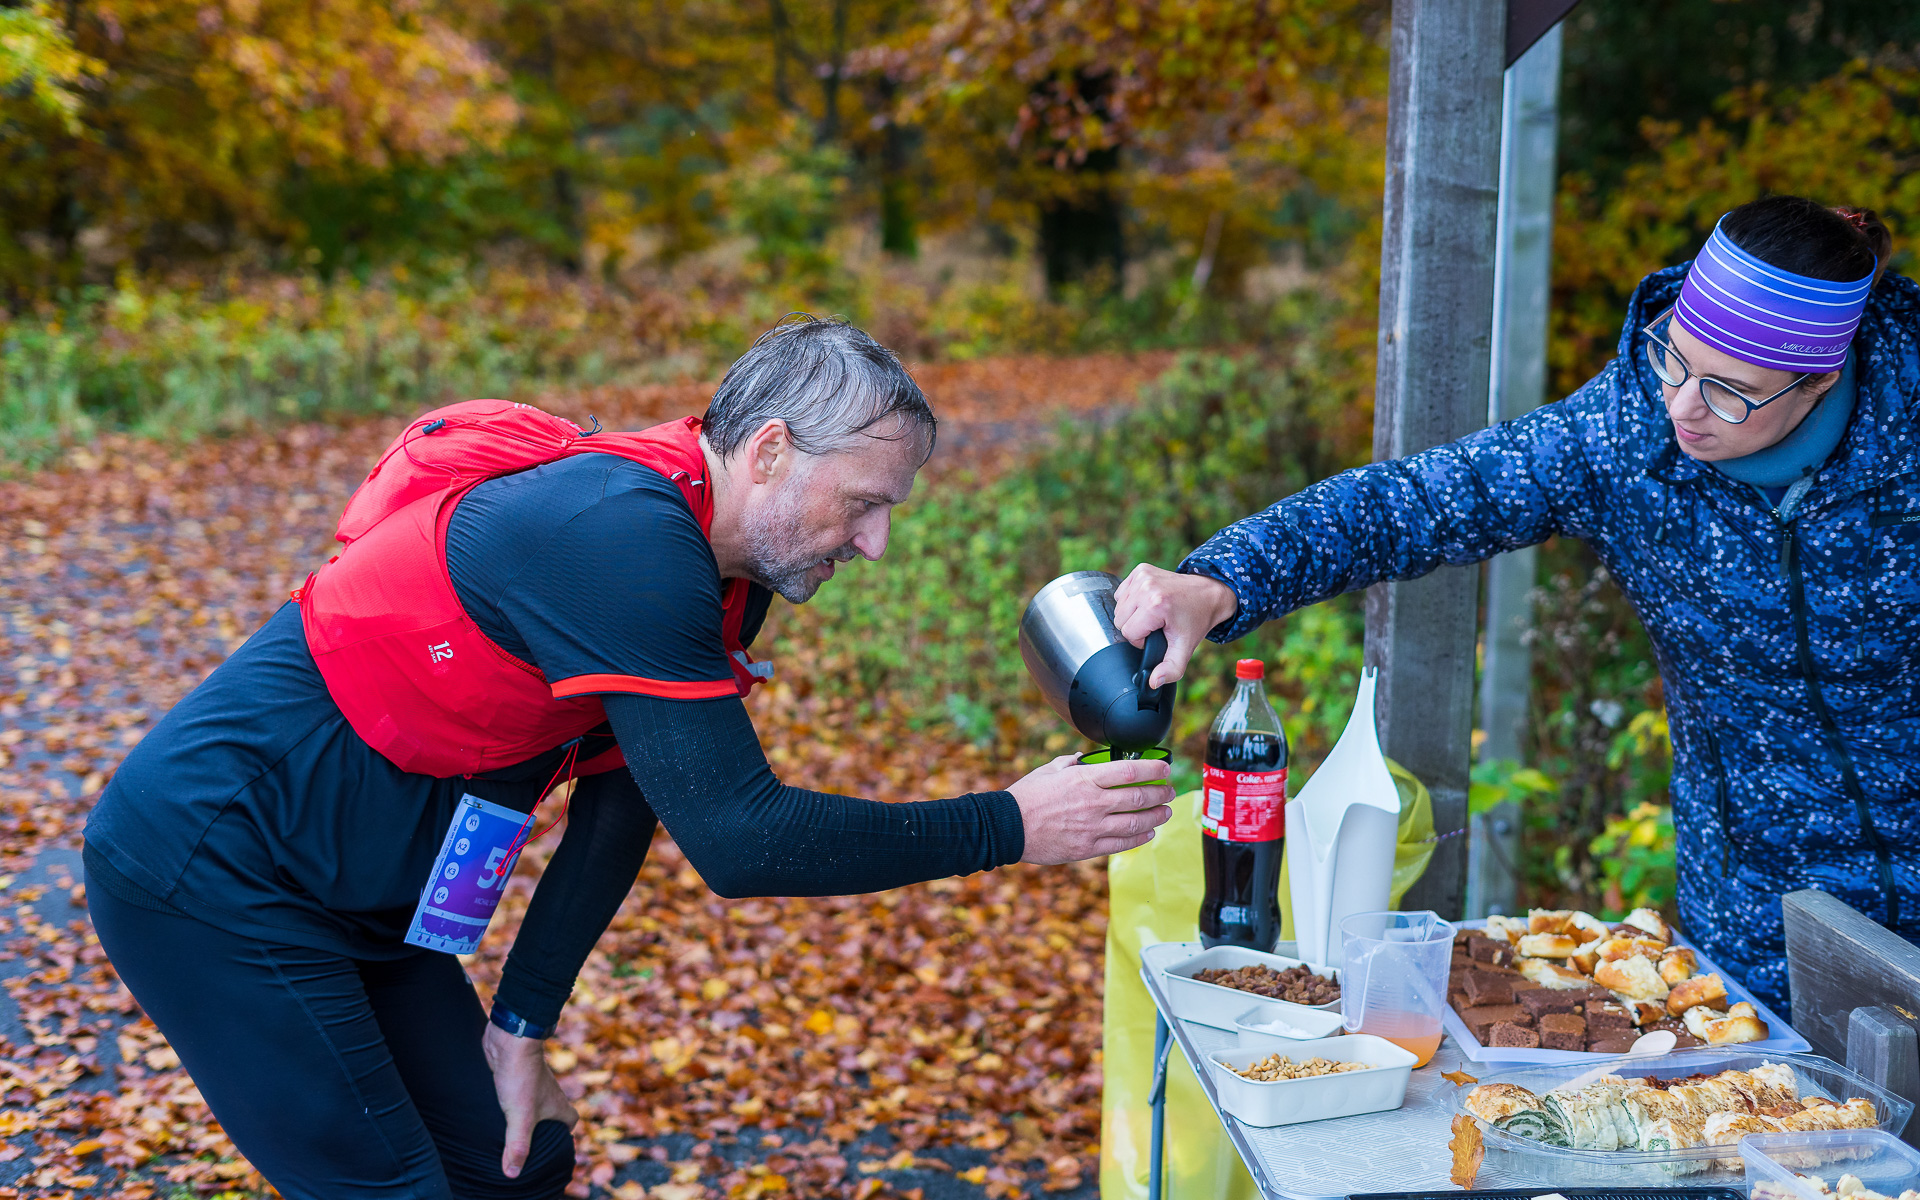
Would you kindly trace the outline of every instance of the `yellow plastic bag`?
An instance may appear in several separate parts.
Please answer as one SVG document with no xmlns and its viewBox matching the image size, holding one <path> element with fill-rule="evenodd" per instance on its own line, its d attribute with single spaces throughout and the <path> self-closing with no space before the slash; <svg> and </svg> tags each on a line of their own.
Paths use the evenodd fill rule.
<svg viewBox="0 0 1920 1200">
<path fill-rule="evenodd" d="M 1141 947 L 1158 941 L 1197 941 L 1197 915 L 1203 891 L 1198 819 L 1200 792 L 1177 797 L 1173 817 L 1147 845 L 1109 859 L 1110 912 L 1106 951 L 1103 1057 L 1104 1084 L 1100 1175 L 1102 1200 L 1145 1200 L 1150 1159 L 1151 1115 L 1148 1101 L 1153 1067 L 1155 1009 L 1139 976 Z M 1164 1152 L 1171 1196 L 1253 1200 L 1258 1193 L 1207 1102 L 1192 1070 L 1175 1048 L 1169 1055 Z M 1402 807 L 1390 903 L 1395 906 L 1426 868 L 1433 852 L 1431 800 L 1425 787 L 1390 759 L 1387 763 L 1399 789 Z M 1285 870 L 1278 885 L 1284 938 L 1292 937 Z"/>
</svg>

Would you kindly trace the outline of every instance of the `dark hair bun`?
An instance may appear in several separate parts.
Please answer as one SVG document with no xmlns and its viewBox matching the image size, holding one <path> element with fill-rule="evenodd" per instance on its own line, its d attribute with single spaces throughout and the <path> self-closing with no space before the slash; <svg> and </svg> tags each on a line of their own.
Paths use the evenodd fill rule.
<svg viewBox="0 0 1920 1200">
<path fill-rule="evenodd" d="M 1776 195 L 1753 201 L 1732 210 L 1723 218 L 1722 231 L 1740 248 L 1767 263 L 1799 275 L 1836 282 L 1853 282 L 1873 271 L 1876 280 L 1885 269 L 1892 250 L 1892 234 L 1873 211 L 1859 208 L 1829 208 L 1803 197 Z"/>
<path fill-rule="evenodd" d="M 1877 262 L 1876 281 L 1885 270 L 1892 253 L 1892 234 L 1874 210 L 1839 205 L 1832 210 L 1844 219 L 1864 237 Z"/>
</svg>

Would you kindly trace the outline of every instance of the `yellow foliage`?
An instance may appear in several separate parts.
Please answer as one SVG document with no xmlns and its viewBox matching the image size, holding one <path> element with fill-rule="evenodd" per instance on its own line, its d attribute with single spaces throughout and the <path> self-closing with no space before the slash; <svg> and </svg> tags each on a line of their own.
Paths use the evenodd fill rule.
<svg viewBox="0 0 1920 1200">
<path fill-rule="evenodd" d="M 1898 237 L 1902 223 L 1920 214 L 1920 173 L 1912 169 L 1920 147 L 1920 70 L 1856 64 L 1806 89 L 1774 91 L 1762 83 L 1735 90 L 1723 100 L 1721 118 L 1687 131 L 1673 123 L 1648 120 L 1643 127 L 1656 152 L 1628 169 L 1618 185 L 1602 195 L 1590 180 L 1576 175 L 1562 180 L 1554 238 L 1554 306 L 1551 363 L 1556 391 L 1565 394 L 1593 375 L 1614 353 L 1625 300 L 1643 275 L 1694 254 L 1723 212 L 1768 193 L 1803 194 L 1826 204 L 1875 208 Z"/>
</svg>

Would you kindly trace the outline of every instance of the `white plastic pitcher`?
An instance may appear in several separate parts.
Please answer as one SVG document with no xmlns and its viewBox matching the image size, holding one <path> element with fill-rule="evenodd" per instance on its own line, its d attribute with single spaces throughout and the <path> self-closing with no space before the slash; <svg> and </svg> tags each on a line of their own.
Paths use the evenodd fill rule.
<svg viewBox="0 0 1920 1200">
<path fill-rule="evenodd" d="M 1455 927 L 1431 911 L 1406 912 L 1385 911 L 1353 914 L 1341 920 L 1343 1027 L 1349 1032 L 1362 1032 L 1387 1039 L 1415 1054 L 1421 1067 L 1429 1061 L 1440 1045 L 1449 964 Z"/>
</svg>

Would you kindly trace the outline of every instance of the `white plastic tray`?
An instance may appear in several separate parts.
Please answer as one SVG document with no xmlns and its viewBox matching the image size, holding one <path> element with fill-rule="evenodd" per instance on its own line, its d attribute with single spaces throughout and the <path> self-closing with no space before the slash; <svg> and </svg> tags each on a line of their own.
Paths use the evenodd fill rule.
<svg viewBox="0 0 1920 1200">
<path fill-rule="evenodd" d="M 1725 985 L 1729 1004 L 1746 1001 L 1754 1005 L 1760 1020 L 1767 1025 L 1770 1037 L 1762 1041 L 1696 1049 L 1735 1052 L 1751 1050 L 1783 1054 L 1803 1054 L 1812 1051 L 1811 1044 L 1792 1029 L 1788 1023 L 1721 969 L 1695 946 L 1697 974 L 1719 973 Z M 1503 1062 L 1544 1064 L 1574 1062 L 1597 1063 L 1607 1056 L 1593 1052 L 1482 1046 L 1449 1003 L 1443 1014 L 1444 1030 L 1454 1038 L 1469 1059 L 1476 1062 Z M 1464 928 L 1485 928 L 1484 919 L 1457 923 Z M 1684 940 L 1676 937 L 1674 946 L 1689 946 Z"/>
<path fill-rule="evenodd" d="M 1303 1042 L 1280 1038 L 1254 1039 L 1243 1033 L 1239 1049 L 1213 1052 L 1208 1063 L 1221 1108 L 1249 1125 L 1264 1128 L 1397 1109 L 1403 1104 L 1416 1056 L 1389 1041 L 1362 1033 Z M 1370 1069 L 1303 1079 L 1267 1082 L 1247 1079 L 1229 1068 L 1257 1064 L 1274 1053 L 1287 1056 L 1297 1063 L 1317 1057 L 1335 1061 L 1367 1063 Z"/>
<path fill-rule="evenodd" d="M 1255 1010 L 1266 1010 L 1283 1020 L 1297 1023 L 1302 1016 L 1340 1008 L 1337 1000 L 1324 1005 L 1307 1006 L 1193 979 L 1192 974 L 1205 969 L 1229 969 L 1258 964 L 1278 971 L 1304 965 L 1317 975 L 1338 980 L 1336 970 L 1295 959 L 1238 947 L 1220 946 L 1187 955 L 1162 967 L 1163 983 L 1174 1016 L 1228 1031 L 1235 1030 L 1239 1021 Z M 1149 961 L 1148 955 L 1143 952 L 1143 961 Z"/>
</svg>

